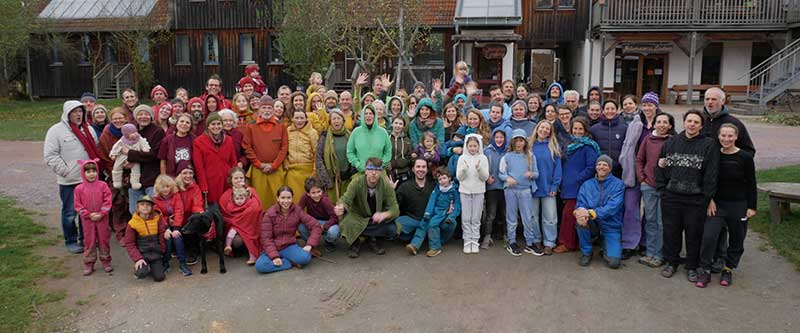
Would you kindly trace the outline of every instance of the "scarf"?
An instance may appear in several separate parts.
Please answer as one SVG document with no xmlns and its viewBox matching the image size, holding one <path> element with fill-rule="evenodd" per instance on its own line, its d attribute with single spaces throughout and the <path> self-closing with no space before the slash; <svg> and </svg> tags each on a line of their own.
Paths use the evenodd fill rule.
<svg viewBox="0 0 800 333">
<path fill-rule="evenodd" d="M 69 125 L 73 134 L 77 137 L 80 142 L 89 156 L 89 159 L 94 159 L 98 160 L 98 170 L 105 170 L 106 168 L 105 162 L 99 158 L 100 154 L 95 143 L 94 139 L 92 138 L 90 130 L 86 122 L 82 122 L 80 128 L 72 122 L 69 122 Z"/>
<path fill-rule="evenodd" d="M 121 128 L 117 128 L 112 124 L 108 126 L 107 127 L 109 131 L 113 136 L 113 137 L 118 139 L 119 138 L 122 136 Z"/>
<path fill-rule="evenodd" d="M 567 148 L 567 154 L 571 154 L 583 146 L 588 145 L 592 147 L 599 156 L 601 154 L 600 149 L 597 143 L 593 140 L 586 136 L 582 137 L 571 136 L 571 142 Z"/>
<path fill-rule="evenodd" d="M 210 131 L 206 131 L 206 133 L 214 144 L 218 147 L 223 143 L 224 137 L 224 131 L 219 131 L 221 132 L 217 135 L 213 135 Z"/>
<path fill-rule="evenodd" d="M 336 154 L 334 142 L 334 136 L 344 136 L 349 139 L 350 133 L 343 125 L 342 128 L 338 130 L 334 130 L 332 127 L 327 131 L 324 144 L 323 157 L 323 162 L 325 167 L 328 172 L 337 183 L 340 178 L 340 171 L 338 165 L 338 158 Z"/>
</svg>

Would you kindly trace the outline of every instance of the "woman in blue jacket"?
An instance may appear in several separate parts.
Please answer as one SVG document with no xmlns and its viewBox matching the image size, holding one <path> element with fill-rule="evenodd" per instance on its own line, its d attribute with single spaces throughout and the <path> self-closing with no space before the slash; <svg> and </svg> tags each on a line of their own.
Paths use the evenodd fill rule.
<svg viewBox="0 0 800 333">
<path fill-rule="evenodd" d="M 622 174 L 622 168 L 620 162 L 621 151 L 626 137 L 627 125 L 623 120 L 619 114 L 618 102 L 609 99 L 603 102 L 603 115 L 606 117 L 590 128 L 590 132 L 598 144 L 602 153 L 607 155 L 612 158 L 613 163 L 612 168 L 612 173 L 616 178 L 621 178 Z"/>
<path fill-rule="evenodd" d="M 546 255 L 551 255 L 556 244 L 557 228 L 557 205 L 556 198 L 562 178 L 561 151 L 553 126 L 549 121 L 538 122 L 531 139 L 532 145 L 532 152 L 536 160 L 540 176 L 536 180 L 536 187 L 533 193 L 533 204 L 532 211 L 535 242 L 530 250 L 525 251 L 537 256 Z M 540 206 L 542 211 L 542 223 L 540 228 L 539 219 Z"/>
</svg>

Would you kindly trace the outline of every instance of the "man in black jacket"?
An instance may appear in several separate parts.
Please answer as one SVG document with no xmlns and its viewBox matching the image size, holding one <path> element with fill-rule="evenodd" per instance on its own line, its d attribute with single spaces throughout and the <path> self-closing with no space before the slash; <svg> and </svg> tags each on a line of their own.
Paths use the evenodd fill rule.
<svg viewBox="0 0 800 333">
<path fill-rule="evenodd" d="M 691 110 L 683 115 L 685 130 L 678 135 L 672 137 L 665 142 L 660 155 L 659 164 L 655 171 L 657 188 L 661 194 L 661 205 L 663 217 L 663 251 L 664 259 L 667 264 L 662 271 L 662 276 L 669 278 L 673 276 L 680 262 L 679 256 L 682 246 L 682 238 L 685 231 L 687 255 L 685 262 L 688 280 L 693 283 L 697 281 L 699 262 L 699 253 L 708 204 L 716 192 L 719 158 L 718 141 L 700 134 L 704 125 L 702 113 L 697 110 Z"/>
<path fill-rule="evenodd" d="M 414 161 L 413 169 L 414 179 L 402 183 L 396 190 L 397 199 L 400 210 L 400 215 L 396 221 L 403 227 L 398 237 L 404 241 L 410 241 L 414 235 L 415 231 L 422 221 L 424 215 L 428 200 L 435 186 L 433 180 L 427 177 L 428 173 L 427 162 L 423 159 L 419 158 Z M 409 244 L 405 247 L 411 255 L 416 255 L 418 248 L 413 245 Z"/>
<path fill-rule="evenodd" d="M 727 95 L 719 88 L 713 87 L 705 91 L 704 98 L 704 104 L 703 117 L 704 123 L 702 134 L 717 141 L 718 133 L 721 126 L 726 123 L 730 123 L 736 126 L 739 130 L 738 138 L 736 142 L 736 146 L 750 153 L 755 157 L 756 150 L 747 130 L 745 126 L 739 119 L 732 115 L 724 104 Z"/>
</svg>

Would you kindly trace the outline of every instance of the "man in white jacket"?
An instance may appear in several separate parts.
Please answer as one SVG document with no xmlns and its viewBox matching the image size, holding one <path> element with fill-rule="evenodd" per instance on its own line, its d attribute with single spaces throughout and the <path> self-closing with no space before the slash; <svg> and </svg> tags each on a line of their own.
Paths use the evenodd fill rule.
<svg viewBox="0 0 800 333">
<path fill-rule="evenodd" d="M 75 188 L 81 181 L 81 172 L 77 160 L 89 160 L 89 155 L 85 148 L 72 129 L 71 122 L 82 133 L 90 137 L 96 145 L 97 138 L 94 132 L 90 130 L 84 132 L 85 128 L 82 124 L 86 110 L 81 102 L 73 100 L 64 103 L 61 121 L 52 126 L 47 132 L 44 144 L 44 160 L 56 175 L 62 204 L 61 213 L 61 221 L 66 247 L 69 252 L 76 254 L 83 253 L 82 236 L 79 227 L 79 223 L 75 222 L 76 214 L 74 207 L 73 193 Z"/>
</svg>

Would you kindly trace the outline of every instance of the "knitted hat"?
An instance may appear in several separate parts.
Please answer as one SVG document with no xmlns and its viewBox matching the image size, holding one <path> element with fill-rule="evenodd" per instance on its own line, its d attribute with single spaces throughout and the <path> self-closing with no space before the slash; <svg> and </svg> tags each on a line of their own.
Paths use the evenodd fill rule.
<svg viewBox="0 0 800 333">
<path fill-rule="evenodd" d="M 153 99 L 155 94 L 155 92 L 159 91 L 163 92 L 164 96 L 167 97 L 168 97 L 168 95 L 167 91 L 164 87 L 160 85 L 157 85 L 151 89 L 150 98 Z"/>
<path fill-rule="evenodd" d="M 211 112 L 206 119 L 206 122 L 207 128 L 212 122 L 217 121 L 222 121 L 222 118 L 218 112 Z"/>
<path fill-rule="evenodd" d="M 595 164 L 602 162 L 606 163 L 609 167 L 611 167 L 613 166 L 613 162 L 612 158 L 605 154 L 603 154 L 598 157 Z"/>
<path fill-rule="evenodd" d="M 641 103 L 650 103 L 654 104 L 658 109 L 659 105 L 659 97 L 656 93 L 652 92 L 648 92 L 643 95 L 643 96 L 641 100 Z"/>
<path fill-rule="evenodd" d="M 514 129 L 512 132 L 512 141 L 517 138 L 520 137 L 527 140 L 527 138 L 525 130 L 518 128 L 519 129 Z"/>
<path fill-rule="evenodd" d="M 165 101 L 160 103 L 155 107 L 154 112 L 160 112 L 160 111 L 164 106 L 168 106 L 170 115 L 172 115 L 172 105 L 168 102 Z"/>
<path fill-rule="evenodd" d="M 247 84 L 249 84 L 254 87 L 255 85 L 252 79 L 248 76 L 241 78 L 239 82 L 238 81 L 238 86 L 242 89 Z"/>
<path fill-rule="evenodd" d="M 107 109 L 104 105 L 99 105 L 99 104 L 93 109 L 92 114 L 93 117 L 95 113 L 100 110 L 104 111 L 107 115 L 108 114 L 108 110 Z"/>
<path fill-rule="evenodd" d="M 416 89 L 418 87 L 422 87 L 423 89 L 426 88 L 425 84 L 423 82 L 417 81 L 414 85 L 414 89 Z"/>
<path fill-rule="evenodd" d="M 251 64 L 245 67 L 245 74 L 249 77 L 250 74 L 254 71 L 259 71 L 259 65 L 257 64 Z"/>
<path fill-rule="evenodd" d="M 259 105 L 274 105 L 274 101 L 272 97 L 268 95 L 265 95 L 261 97 L 260 102 L 261 104 Z"/>
<path fill-rule="evenodd" d="M 135 118 L 141 112 L 147 112 L 151 118 L 151 120 L 155 120 L 155 115 L 153 110 L 150 106 L 142 104 L 135 108 L 133 113 Z"/>
<path fill-rule="evenodd" d="M 85 92 L 81 95 L 80 102 L 90 101 L 95 102 L 96 102 L 96 97 L 93 93 L 89 92 Z"/>
<path fill-rule="evenodd" d="M 327 99 L 332 98 L 336 100 L 338 104 L 338 96 L 335 90 L 327 90 L 325 94 L 323 100 L 324 101 L 329 100 Z"/>
<path fill-rule="evenodd" d="M 122 126 L 121 130 L 123 135 L 121 139 L 122 140 L 124 144 L 130 145 L 134 144 L 138 141 L 139 137 L 137 130 L 137 128 L 134 124 L 128 123 Z M 136 138 L 132 139 L 128 139 L 127 136 L 128 135 L 136 133 Z"/>
</svg>

